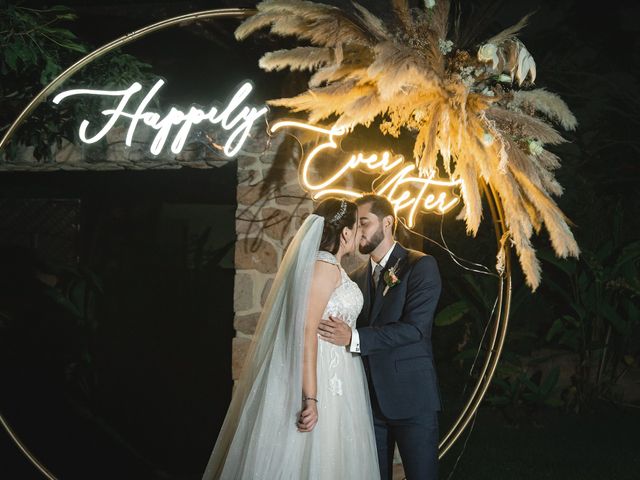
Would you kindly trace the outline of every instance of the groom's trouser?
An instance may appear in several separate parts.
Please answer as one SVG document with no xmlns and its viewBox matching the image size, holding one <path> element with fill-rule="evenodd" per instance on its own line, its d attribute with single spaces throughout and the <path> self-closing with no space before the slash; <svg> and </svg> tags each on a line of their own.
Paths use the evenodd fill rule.
<svg viewBox="0 0 640 480">
<path fill-rule="evenodd" d="M 438 475 L 438 450 L 439 434 L 438 411 L 425 411 L 414 417 L 403 419 L 388 419 L 381 411 L 374 394 L 372 391 L 371 399 L 378 456 L 382 480 L 392 480 L 394 451 L 396 442 L 401 456 L 405 474 L 407 480 L 436 480 Z"/>
</svg>

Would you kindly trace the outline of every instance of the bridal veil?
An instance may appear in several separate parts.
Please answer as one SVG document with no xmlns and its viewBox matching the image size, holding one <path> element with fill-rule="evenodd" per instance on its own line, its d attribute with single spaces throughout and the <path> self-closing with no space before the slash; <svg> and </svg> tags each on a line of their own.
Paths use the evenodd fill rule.
<svg viewBox="0 0 640 480">
<path fill-rule="evenodd" d="M 324 217 L 312 214 L 306 219 L 287 249 L 262 312 L 226 417 L 203 476 L 203 480 L 276 479 L 299 479 L 297 458 L 301 458 L 303 454 L 296 425 L 297 416 L 301 409 L 303 348 L 305 320 L 310 287 L 324 224 Z"/>
</svg>

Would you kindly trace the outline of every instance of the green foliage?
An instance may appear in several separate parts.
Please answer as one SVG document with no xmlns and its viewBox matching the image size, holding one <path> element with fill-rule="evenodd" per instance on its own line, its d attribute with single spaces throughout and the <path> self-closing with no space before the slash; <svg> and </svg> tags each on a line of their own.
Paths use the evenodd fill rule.
<svg viewBox="0 0 640 480">
<path fill-rule="evenodd" d="M 592 235 L 590 244 L 584 241 L 582 257 L 577 260 L 560 260 L 548 249 L 539 249 L 540 258 L 545 262 L 542 286 L 534 295 L 519 282 L 518 271 L 514 272 L 514 287 L 511 307 L 509 327 L 502 355 L 486 400 L 490 404 L 499 408 L 512 419 L 524 418 L 523 414 L 540 408 L 561 406 L 574 411 L 595 408 L 595 401 L 606 400 L 615 402 L 621 400 L 619 380 L 628 371 L 637 365 L 640 318 L 640 284 L 638 268 L 640 264 L 640 240 L 625 240 L 627 226 L 620 209 L 616 208 L 604 228 L 606 235 Z M 490 332 L 485 330 L 496 300 L 497 283 L 494 277 L 467 274 L 444 277 L 447 302 L 436 316 L 435 325 L 447 334 L 438 333 L 440 341 L 455 335 L 448 350 L 449 360 L 469 382 L 476 381 L 480 363 L 486 354 L 483 350 Z M 474 378 L 469 378 L 467 372 L 475 359 Z"/>
<path fill-rule="evenodd" d="M 61 289 L 50 287 L 46 290 L 48 296 L 70 313 L 76 318 L 79 326 L 89 328 L 94 331 L 97 326 L 94 314 L 94 306 L 95 297 L 103 293 L 103 288 L 101 279 L 93 272 L 85 267 L 71 267 L 67 266 L 62 268 L 60 273 L 68 277 L 67 281 Z"/>
<path fill-rule="evenodd" d="M 511 421 L 518 422 L 535 410 L 544 407 L 561 405 L 560 397 L 557 387 L 559 371 L 556 367 L 543 375 L 543 370 L 528 360 L 528 356 L 534 348 L 543 342 L 538 336 L 533 326 L 529 326 L 520 318 L 520 322 L 511 322 L 506 342 L 494 378 L 493 384 L 485 400 L 489 404 L 499 408 Z M 481 360 L 486 354 L 485 350 L 489 335 L 486 330 L 488 321 L 495 313 L 498 282 L 494 276 L 464 274 L 447 279 L 445 287 L 456 300 L 442 309 L 435 318 L 435 326 L 449 328 L 463 323 L 462 337 L 456 345 L 456 351 L 451 360 L 466 371 L 477 356 Z M 526 285 L 522 284 L 513 291 L 511 306 L 511 319 L 522 317 L 525 312 L 531 310 L 532 295 Z M 475 368 L 473 381 L 477 381 L 479 359 Z M 477 351 L 482 340 L 484 347 Z"/>
<path fill-rule="evenodd" d="M 469 312 L 470 308 L 469 304 L 465 300 L 461 300 L 449 305 L 440 311 L 436 316 L 434 321 L 436 326 L 440 327 L 450 325 L 459 321 L 465 314 Z"/>
<path fill-rule="evenodd" d="M 64 27 L 77 17 L 69 8 L 62 6 L 40 9 L 35 9 L 17 5 L 9 5 L 0 9 L 0 99 L 0 134 L 7 130 L 19 113 L 39 91 L 82 55 L 91 50 L 90 46 L 76 37 L 75 33 Z M 73 141 L 76 137 L 76 118 L 91 119 L 100 111 L 113 105 L 114 100 L 94 99 L 57 106 L 47 102 L 41 104 L 18 130 L 7 150 L 6 161 L 11 161 L 17 150 L 18 144 L 34 146 L 34 157 L 41 161 L 51 161 L 53 144 L 60 148 L 63 138 Z M 135 80 L 140 81 L 150 80 L 149 65 L 130 55 L 116 52 L 96 60 L 68 81 L 65 85 L 71 87 L 75 85 L 99 85 L 105 89 L 127 86 Z"/>
<path fill-rule="evenodd" d="M 0 59 L 0 72 L 3 76 L 10 74 L 30 74 L 34 67 L 42 68 L 38 82 L 43 86 L 50 82 L 59 71 L 59 64 L 63 59 L 64 52 L 69 51 L 85 53 L 87 49 L 70 30 L 56 26 L 60 22 L 76 20 L 76 15 L 67 8 L 62 6 L 57 6 L 46 9 L 35 9 L 12 5 L 7 5 L 0 14 L 0 27 L 2 34 L 0 38 L 0 48 L 2 52 Z"/>
<path fill-rule="evenodd" d="M 61 268 L 59 274 L 64 281 L 54 287 L 47 287 L 45 293 L 68 313 L 74 320 L 79 334 L 78 355 L 70 361 L 66 367 L 65 376 L 68 384 L 78 390 L 84 400 L 90 402 L 98 380 L 94 365 L 92 347 L 95 334 L 98 324 L 95 312 L 96 299 L 103 294 L 102 281 L 94 272 L 85 267 L 79 266 L 66 266 Z"/>
<path fill-rule="evenodd" d="M 490 316 L 493 306 L 497 289 L 497 281 L 495 277 L 486 277 L 488 276 L 477 277 L 470 274 L 464 274 L 453 279 L 447 284 L 447 288 L 451 291 L 458 300 L 442 309 L 436 317 L 435 322 L 437 326 L 442 326 L 451 325 L 464 319 L 472 319 L 477 327 L 482 329 L 482 326 Z"/>
<path fill-rule="evenodd" d="M 493 394 L 486 397 L 486 401 L 492 405 L 502 407 L 528 404 L 529 408 L 539 406 L 549 406 L 556 407 L 562 404 L 560 399 L 555 395 L 555 390 L 559 377 L 559 367 L 555 367 L 544 376 L 539 371 L 530 375 L 525 369 L 515 368 L 508 364 L 501 366 L 494 379 L 493 383 L 495 387 Z"/>
<path fill-rule="evenodd" d="M 634 355 L 632 340 L 640 324 L 640 310 L 637 305 L 640 298 L 640 284 L 638 273 L 640 262 L 640 241 L 622 242 L 620 233 L 615 231 L 622 225 L 622 217 L 619 213 L 614 219 L 612 234 L 593 250 L 585 250 L 579 260 L 559 260 L 549 251 L 541 252 L 541 256 L 551 268 L 544 281 L 545 289 L 560 307 L 557 315 L 546 335 L 546 340 L 556 346 L 576 354 L 579 362 L 573 377 L 573 385 L 567 398 L 568 405 L 577 411 L 585 407 L 592 401 L 599 398 L 615 399 L 614 387 L 619 378 L 629 366 L 629 361 Z"/>
</svg>

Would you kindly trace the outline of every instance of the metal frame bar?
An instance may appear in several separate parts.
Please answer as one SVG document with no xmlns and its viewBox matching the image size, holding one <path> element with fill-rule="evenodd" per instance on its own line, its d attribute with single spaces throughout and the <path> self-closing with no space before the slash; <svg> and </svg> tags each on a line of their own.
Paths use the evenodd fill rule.
<svg viewBox="0 0 640 480">
<path fill-rule="evenodd" d="M 441 440 L 439 446 L 439 458 L 443 457 L 464 431 L 475 414 L 490 385 L 503 349 L 507 331 L 512 292 L 511 273 L 511 251 L 508 241 L 505 245 L 505 269 L 499 280 L 498 303 L 495 319 L 493 326 L 487 354 L 480 375 L 472 393 L 453 425 Z M 493 221 L 498 248 L 500 248 L 501 239 L 506 230 L 503 207 L 498 194 L 491 186 L 483 182 L 481 186 L 485 195 Z"/>
</svg>

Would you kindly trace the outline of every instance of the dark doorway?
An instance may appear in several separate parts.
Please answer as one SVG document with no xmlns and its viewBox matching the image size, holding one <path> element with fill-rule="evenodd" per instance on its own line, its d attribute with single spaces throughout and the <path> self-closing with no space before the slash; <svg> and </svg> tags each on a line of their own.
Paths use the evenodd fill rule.
<svg viewBox="0 0 640 480">
<path fill-rule="evenodd" d="M 231 345 L 233 334 L 233 302 L 236 166 L 233 162 L 219 169 L 156 171 L 20 173 L 0 173 L 1 204 L 5 212 L 24 212 L 0 220 L 0 243 L 3 262 L 0 333 L 2 389 L 0 408 L 27 446 L 60 478 L 200 478 L 226 411 L 231 393 Z M 2 442 L 2 457 L 17 459 L 7 467 L 19 469 L 28 479 L 29 465 L 20 464 L 15 446 Z"/>
</svg>

